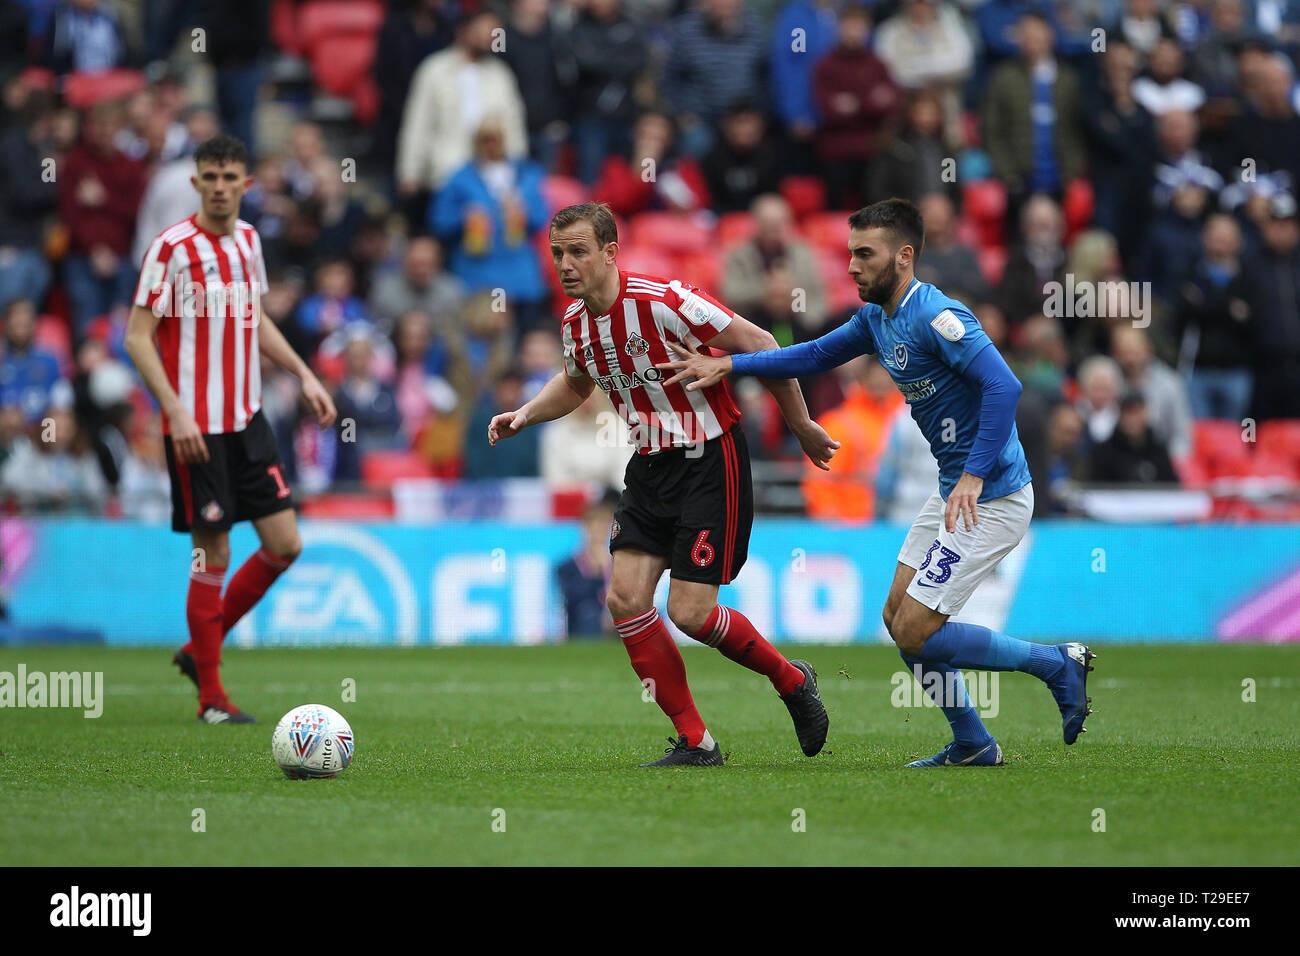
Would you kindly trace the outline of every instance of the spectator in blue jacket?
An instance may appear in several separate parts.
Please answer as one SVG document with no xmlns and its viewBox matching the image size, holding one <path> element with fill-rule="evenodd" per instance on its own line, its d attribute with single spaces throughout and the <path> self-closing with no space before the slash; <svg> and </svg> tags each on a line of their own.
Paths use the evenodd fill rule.
<svg viewBox="0 0 1300 956">
<path fill-rule="evenodd" d="M 474 159 L 455 173 L 436 197 L 430 209 L 430 227 L 449 249 L 449 269 L 472 292 L 502 290 L 522 329 L 532 328 L 542 323 L 547 292 L 532 239 L 548 223 L 550 213 L 542 192 L 543 171 L 531 161 L 506 159 L 503 128 L 491 118 L 480 126 L 474 138 Z"/>
<path fill-rule="evenodd" d="M 812 87 L 813 66 L 835 45 L 837 33 L 836 0 L 789 0 L 779 12 L 773 26 L 769 52 L 771 100 L 774 114 L 784 129 L 790 154 L 789 163 L 793 171 L 803 174 L 811 171 L 814 161 L 812 150 L 813 136 L 820 122 Z"/>
<path fill-rule="evenodd" d="M 51 395 L 55 385 L 60 379 L 59 361 L 54 355 L 33 344 L 36 319 L 35 309 L 30 301 L 19 299 L 10 303 L 4 310 L 4 353 L 0 363 L 0 406 L 19 406 L 28 424 L 35 422 L 51 402 Z"/>
</svg>

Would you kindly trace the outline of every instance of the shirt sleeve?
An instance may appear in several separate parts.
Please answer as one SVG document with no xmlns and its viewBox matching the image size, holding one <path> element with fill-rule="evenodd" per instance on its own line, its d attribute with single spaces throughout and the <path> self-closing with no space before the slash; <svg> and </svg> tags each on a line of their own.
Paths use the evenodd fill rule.
<svg viewBox="0 0 1300 956">
<path fill-rule="evenodd" d="M 876 353 L 876 347 L 869 329 L 859 316 L 855 316 L 852 320 L 817 339 L 785 348 L 732 355 L 733 374 L 779 379 L 800 377 L 829 370 L 844 364 L 857 356 Z"/>
<path fill-rule="evenodd" d="M 583 366 L 577 361 L 576 344 L 572 331 L 572 322 L 565 322 L 562 328 L 562 351 L 566 373 L 571 377 L 576 378 L 586 377 L 586 372 Z"/>
<path fill-rule="evenodd" d="M 974 315 L 963 306 L 954 303 L 941 311 L 929 323 L 929 336 L 931 347 L 941 361 L 959 374 L 963 374 L 971 362 L 991 341 Z"/>
<path fill-rule="evenodd" d="M 143 260 L 135 294 L 133 301 L 134 305 L 152 309 L 159 298 L 169 295 L 170 290 L 167 284 L 167 264 L 171 255 L 171 248 L 159 235 L 149 247 Z"/>
<path fill-rule="evenodd" d="M 734 317 L 734 312 L 702 290 L 674 279 L 663 299 L 670 309 L 664 324 L 678 339 L 684 341 L 690 336 L 704 344 L 728 327 Z"/>
<path fill-rule="evenodd" d="M 1014 424 L 1016 407 L 1022 386 L 999 352 L 985 336 L 985 345 L 973 356 L 968 359 L 962 377 L 969 384 L 980 391 L 981 400 L 978 432 L 966 460 L 963 471 L 982 478 L 989 474 L 1006 444 Z"/>
</svg>

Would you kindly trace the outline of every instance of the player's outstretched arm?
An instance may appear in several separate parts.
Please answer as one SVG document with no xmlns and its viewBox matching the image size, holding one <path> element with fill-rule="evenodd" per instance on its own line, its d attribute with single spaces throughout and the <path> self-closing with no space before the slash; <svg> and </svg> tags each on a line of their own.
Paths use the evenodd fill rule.
<svg viewBox="0 0 1300 956">
<path fill-rule="evenodd" d="M 574 376 L 563 370 L 553 377 L 532 400 L 519 409 L 495 415 L 488 426 L 488 438 L 490 445 L 495 446 L 498 440 L 514 436 L 526 427 L 563 417 L 578 408 L 590 395 L 595 384 L 594 380 L 585 375 Z"/>
<path fill-rule="evenodd" d="M 130 313 L 125 341 L 125 348 L 146 386 L 158 402 L 167 420 L 177 459 L 182 463 L 198 463 L 208 461 L 208 450 L 202 434 L 193 418 L 185 409 L 168 379 L 154 339 L 154 333 L 160 319 L 151 309 L 136 304 Z"/>
<path fill-rule="evenodd" d="M 809 415 L 799 384 L 795 379 L 760 376 L 760 381 L 773 395 L 789 428 L 799 441 L 804 452 L 819 469 L 829 470 L 829 461 L 840 446 Z M 770 333 L 737 315 L 727 327 L 709 340 L 709 344 L 735 353 L 750 353 L 775 349 L 777 343 Z M 670 343 L 684 361 L 668 365 L 696 365 L 704 377 L 686 385 L 689 390 L 705 386 L 721 379 L 731 369 L 733 357 L 728 355 L 717 357 L 705 356 L 684 342 L 685 349 L 675 343 Z M 668 382 L 675 382 L 684 373 L 680 373 Z"/>
<path fill-rule="evenodd" d="M 328 427 L 333 424 L 337 414 L 333 399 L 316 376 L 289 344 L 279 329 L 261 310 L 258 328 L 258 348 L 273 361 L 300 379 L 303 396 L 311 407 L 322 427 Z"/>
<path fill-rule="evenodd" d="M 749 336 L 742 336 L 742 342 L 728 342 L 725 338 L 731 327 L 711 339 L 709 343 L 737 354 L 715 357 L 689 352 L 673 343 L 679 360 L 658 365 L 661 370 L 677 372 L 663 384 L 672 385 L 686 378 L 695 379 L 684 386 L 687 390 L 696 390 L 714 384 L 728 374 L 747 374 L 769 379 L 787 379 L 824 372 L 843 364 L 860 355 L 876 352 L 875 347 L 869 336 L 853 320 L 814 340 L 783 348 L 776 348 L 775 340 L 750 323 L 744 323 L 767 337 L 765 343 L 756 348 L 743 348 Z"/>
</svg>

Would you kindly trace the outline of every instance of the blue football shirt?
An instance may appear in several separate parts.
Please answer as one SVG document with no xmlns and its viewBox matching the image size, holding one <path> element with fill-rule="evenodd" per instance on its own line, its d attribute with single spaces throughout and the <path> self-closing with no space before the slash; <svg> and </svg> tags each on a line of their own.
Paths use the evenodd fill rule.
<svg viewBox="0 0 1300 956">
<path fill-rule="evenodd" d="M 946 499 L 960 477 L 978 432 L 981 408 L 981 391 L 960 377 L 977 355 L 992 343 L 973 314 L 962 303 L 943 294 L 935 285 L 914 279 L 893 315 L 886 315 L 881 305 L 865 303 L 849 322 L 870 345 L 902 393 L 939 466 L 941 495 Z M 1014 422 L 1007 440 L 984 481 L 980 501 L 1004 497 L 1029 484 L 1031 477 Z"/>
</svg>

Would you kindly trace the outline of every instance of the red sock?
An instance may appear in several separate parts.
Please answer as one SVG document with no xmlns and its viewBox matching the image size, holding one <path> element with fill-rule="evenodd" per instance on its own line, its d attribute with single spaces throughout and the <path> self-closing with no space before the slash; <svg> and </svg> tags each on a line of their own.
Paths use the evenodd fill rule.
<svg viewBox="0 0 1300 956">
<path fill-rule="evenodd" d="M 293 560 L 280 557 L 261 547 L 243 563 L 232 578 L 225 592 L 222 609 L 223 637 L 265 593 L 283 571 L 288 568 Z"/>
<path fill-rule="evenodd" d="M 198 674 L 200 708 L 215 704 L 226 697 L 219 676 L 221 644 L 222 601 L 221 590 L 226 568 L 209 566 L 208 571 L 191 571 L 187 603 L 187 618 L 195 662 Z"/>
<path fill-rule="evenodd" d="M 279 557 L 262 547 L 245 561 L 232 578 L 222 601 L 222 639 L 244 615 L 265 593 L 283 571 L 287 569 L 293 560 Z M 181 648 L 183 652 L 193 654 L 195 645 L 190 641 Z"/>
<path fill-rule="evenodd" d="M 614 622 L 628 652 L 634 670 L 643 682 L 652 681 L 649 687 L 656 702 L 672 722 L 678 734 L 687 736 L 688 746 L 699 746 L 706 729 L 704 722 L 695 706 L 687 683 L 684 663 L 679 651 L 655 609 L 651 609 L 639 615 Z"/>
<path fill-rule="evenodd" d="M 735 609 L 719 605 L 715 607 L 702 628 L 693 636 L 696 640 L 718 649 L 725 657 L 767 677 L 781 696 L 791 693 L 804 682 L 804 674 L 796 668 L 759 633 L 745 616 Z"/>
</svg>

